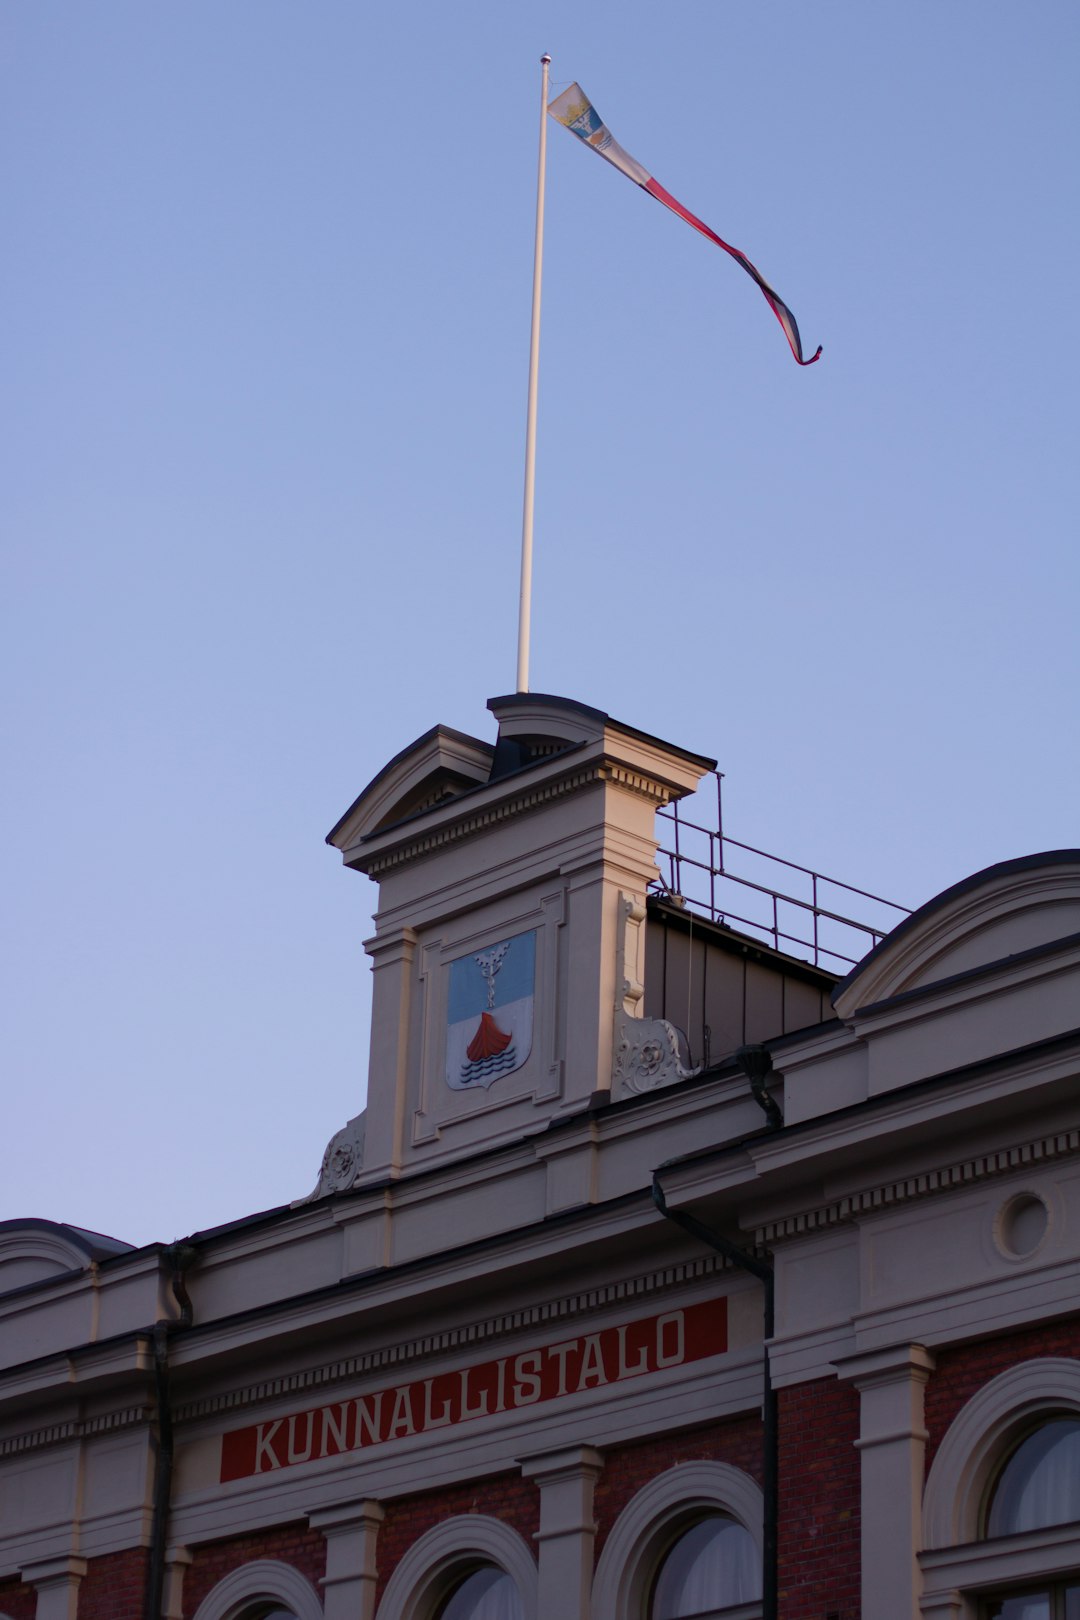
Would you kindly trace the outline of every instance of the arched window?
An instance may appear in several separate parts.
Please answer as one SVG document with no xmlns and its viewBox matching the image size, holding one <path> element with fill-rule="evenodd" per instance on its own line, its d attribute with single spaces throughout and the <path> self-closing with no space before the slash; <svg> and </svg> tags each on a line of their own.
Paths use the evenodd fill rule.
<svg viewBox="0 0 1080 1620">
<path fill-rule="evenodd" d="M 753 1538 L 745 1527 L 725 1514 L 711 1514 L 685 1530 L 668 1550 L 658 1569 L 649 1610 L 650 1620 L 717 1620 L 726 1612 L 761 1598 L 761 1559 Z"/>
<path fill-rule="evenodd" d="M 1043 1423 L 1021 1440 L 1007 1460 L 994 1485 L 986 1518 L 986 1537 L 993 1537 L 1024 1532 L 1080 1520 L 1080 1419 L 1059 1416 Z"/>
<path fill-rule="evenodd" d="M 530 1548 L 518 1533 L 498 1520 L 481 1515 L 466 1515 L 444 1520 L 418 1538 L 398 1562 L 387 1583 L 377 1613 L 377 1620 L 537 1620 L 537 1567 Z"/>
<path fill-rule="evenodd" d="M 1080 1360 L 1041 1358 L 1017 1364 L 983 1386 L 961 1409 L 942 1440 L 925 1484 L 922 1613 L 976 1620 L 1080 1620 Z"/>
<path fill-rule="evenodd" d="M 215 1586 L 195 1611 L 194 1620 L 322 1620 L 323 1608 L 317 1593 L 308 1581 L 293 1567 L 274 1560 L 257 1560 L 231 1571 Z"/>
<path fill-rule="evenodd" d="M 516 1584 L 506 1572 L 494 1566 L 482 1566 L 468 1574 L 452 1590 L 445 1603 L 438 1611 L 438 1620 L 524 1620 L 524 1612 Z"/>
<path fill-rule="evenodd" d="M 593 1586 L 592 1620 L 758 1620 L 761 1610 L 763 1500 L 760 1489 L 750 1477 L 730 1465 L 706 1460 L 676 1465 L 642 1487 L 622 1511 L 608 1535 L 598 1561 Z"/>
</svg>

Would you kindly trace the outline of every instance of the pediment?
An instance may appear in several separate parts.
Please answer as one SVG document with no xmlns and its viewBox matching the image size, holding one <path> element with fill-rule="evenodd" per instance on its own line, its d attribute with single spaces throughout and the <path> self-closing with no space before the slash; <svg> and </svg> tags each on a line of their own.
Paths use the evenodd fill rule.
<svg viewBox="0 0 1080 1620">
<path fill-rule="evenodd" d="M 394 757 L 368 784 L 330 832 L 325 842 L 341 850 L 349 849 L 373 833 L 489 780 L 495 750 L 490 744 L 447 727 L 435 726 Z"/>
<path fill-rule="evenodd" d="M 1080 849 L 1047 852 L 992 866 L 953 886 L 917 910 L 879 943 L 838 987 L 832 998 L 838 1016 L 847 1019 L 862 1009 L 1045 948 L 1080 933 Z"/>
</svg>

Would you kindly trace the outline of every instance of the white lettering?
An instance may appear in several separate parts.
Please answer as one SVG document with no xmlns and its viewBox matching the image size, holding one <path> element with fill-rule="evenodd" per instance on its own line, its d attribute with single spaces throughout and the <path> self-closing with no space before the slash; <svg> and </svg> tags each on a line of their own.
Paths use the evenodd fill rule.
<svg viewBox="0 0 1080 1620">
<path fill-rule="evenodd" d="M 434 1378 L 426 1378 L 424 1382 L 424 1409 L 423 1430 L 427 1430 L 447 1425 L 452 1422 L 451 1411 L 451 1403 L 448 1397 L 444 1402 L 441 1411 L 437 1417 L 432 1413 L 432 1387 L 434 1382 Z"/>
<path fill-rule="evenodd" d="M 681 1310 L 656 1318 L 656 1364 L 658 1368 L 681 1364 L 684 1358 L 684 1314 Z"/>
<path fill-rule="evenodd" d="M 410 1435 L 416 1432 L 412 1414 L 410 1395 L 410 1386 L 406 1385 L 396 1389 L 394 1393 L 394 1406 L 390 1421 L 387 1439 L 397 1438 L 398 1434 Z"/>
<path fill-rule="evenodd" d="M 309 1412 L 290 1416 L 288 1420 L 287 1460 L 290 1465 L 309 1460 L 313 1448 L 314 1426 L 314 1414 Z M 306 1422 L 306 1440 L 302 1448 L 296 1445 L 297 1426 L 301 1422 Z"/>
<path fill-rule="evenodd" d="M 269 1424 L 260 1423 L 257 1428 L 256 1441 L 255 1466 L 254 1471 L 257 1473 L 263 1471 L 263 1455 L 268 1458 L 268 1468 L 272 1470 L 283 1466 L 280 1460 L 273 1449 L 273 1441 L 277 1431 L 281 1429 L 283 1420 L 279 1419 Z"/>
<path fill-rule="evenodd" d="M 321 1457 L 338 1453 L 346 1449 L 347 1403 L 343 1402 L 336 1407 L 325 1407 L 321 1409 L 320 1415 L 322 1422 L 320 1452 Z M 331 1436 L 334 1442 L 332 1452 L 330 1446 Z M 333 1416 L 336 1409 L 337 1417 Z"/>
<path fill-rule="evenodd" d="M 601 1351 L 599 1334 L 590 1334 L 584 1338 L 584 1352 L 577 1387 L 579 1392 L 587 1388 L 591 1383 L 598 1386 L 608 1382 Z"/>
<path fill-rule="evenodd" d="M 623 1379 L 647 1370 L 647 1350 L 645 1345 L 640 1346 L 636 1361 L 629 1363 L 626 1358 L 626 1335 L 629 1330 L 626 1325 L 620 1325 L 617 1330 L 618 1338 L 618 1364 L 617 1379 Z"/>
<path fill-rule="evenodd" d="M 508 1358 L 500 1358 L 497 1364 L 497 1376 L 495 1412 L 502 1412 L 505 1408 L 505 1371 Z"/>
<path fill-rule="evenodd" d="M 384 1392 L 380 1391 L 373 1396 L 356 1398 L 357 1426 L 354 1448 L 359 1448 L 365 1444 L 378 1444 L 381 1437 L 381 1410 Z M 371 1410 L 367 1409 L 370 1400 Z"/>
<path fill-rule="evenodd" d="M 461 1405 L 460 1418 L 464 1420 L 487 1413 L 489 1408 L 489 1392 L 485 1389 L 481 1390 L 481 1403 L 475 1406 L 469 1406 L 469 1397 L 468 1386 L 471 1369 L 465 1369 L 460 1373 Z"/>
<path fill-rule="evenodd" d="M 566 1377 L 566 1361 L 569 1354 L 578 1348 L 580 1341 L 578 1339 L 547 1347 L 547 1354 L 556 1357 L 559 1362 L 559 1381 L 556 1395 L 561 1396 L 567 1394 Z"/>
<path fill-rule="evenodd" d="M 518 1406 L 532 1403 L 540 1399 L 541 1389 L 541 1380 L 539 1374 L 542 1352 L 534 1351 L 517 1356 L 514 1363 L 513 1375 L 515 1380 L 512 1393 L 513 1405 Z"/>
</svg>

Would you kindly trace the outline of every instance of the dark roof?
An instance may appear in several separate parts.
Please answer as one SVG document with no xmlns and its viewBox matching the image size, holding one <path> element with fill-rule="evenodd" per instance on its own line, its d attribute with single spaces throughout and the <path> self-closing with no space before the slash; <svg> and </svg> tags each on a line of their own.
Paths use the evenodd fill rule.
<svg viewBox="0 0 1080 1620">
<path fill-rule="evenodd" d="M 833 1005 L 871 964 L 895 943 L 923 925 L 926 920 L 953 901 L 993 880 L 1052 865 L 1080 864 L 1080 849 L 1061 849 L 1042 852 L 993 864 L 954 884 L 925 903 L 907 916 L 872 948 L 836 987 L 831 998 Z"/>
</svg>

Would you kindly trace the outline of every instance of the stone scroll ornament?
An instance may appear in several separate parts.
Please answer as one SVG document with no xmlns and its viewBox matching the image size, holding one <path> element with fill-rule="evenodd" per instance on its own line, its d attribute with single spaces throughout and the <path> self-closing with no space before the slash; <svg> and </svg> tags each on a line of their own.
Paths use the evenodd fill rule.
<svg viewBox="0 0 1080 1620">
<path fill-rule="evenodd" d="M 614 1097 L 657 1090 L 702 1073 L 702 1067 L 686 1068 L 681 1061 L 678 1031 L 666 1019 L 641 1016 L 645 989 L 640 974 L 644 945 L 643 927 L 647 911 L 639 899 L 622 893 L 619 900 L 619 921 L 616 956 L 616 995 L 612 1067 L 612 1087 Z"/>
<path fill-rule="evenodd" d="M 324 1153 L 317 1184 L 313 1192 L 305 1197 L 294 1201 L 294 1207 L 316 1200 L 324 1196 L 349 1190 L 353 1185 L 362 1168 L 365 1136 L 366 1110 L 354 1117 L 331 1138 Z"/>
<path fill-rule="evenodd" d="M 657 1018 L 637 1018 L 621 1013 L 616 1018 L 613 1071 L 616 1094 L 639 1093 L 659 1089 L 702 1073 L 702 1067 L 687 1068 L 681 1063 L 678 1032 L 669 1021 Z"/>
<path fill-rule="evenodd" d="M 499 941 L 481 952 L 459 958 L 449 965 L 445 1083 L 453 1090 L 485 1089 L 524 1065 L 532 1048 L 535 983 L 536 934 L 534 930 Z"/>
</svg>

